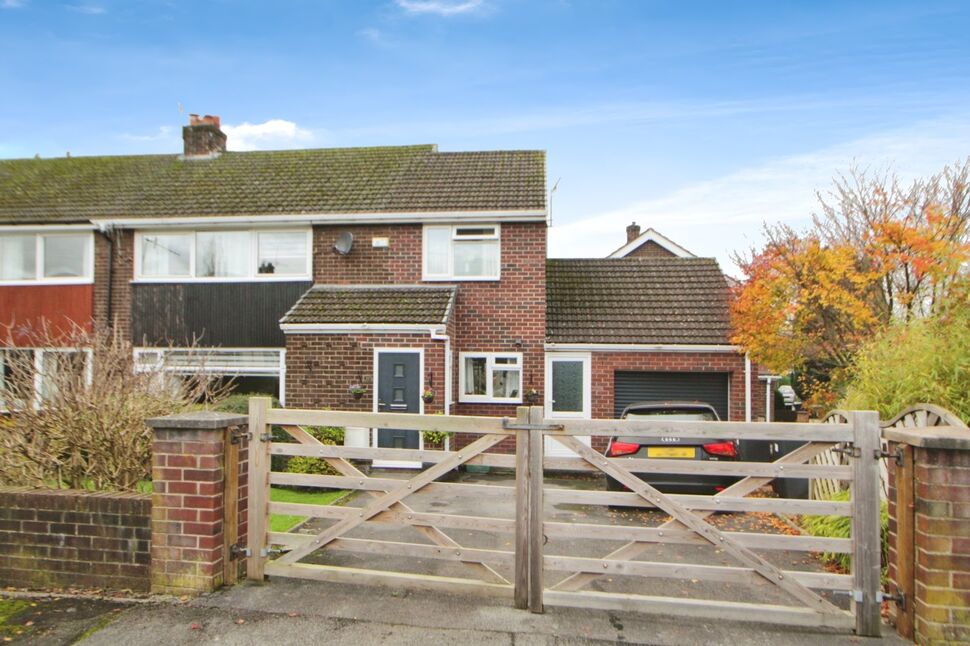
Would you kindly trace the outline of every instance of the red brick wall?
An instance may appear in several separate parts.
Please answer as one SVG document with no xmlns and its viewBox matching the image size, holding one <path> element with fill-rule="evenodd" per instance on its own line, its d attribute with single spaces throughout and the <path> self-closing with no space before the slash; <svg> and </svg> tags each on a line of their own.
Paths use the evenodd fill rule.
<svg viewBox="0 0 970 646">
<path fill-rule="evenodd" d="M 412 284 L 421 282 L 422 268 L 422 225 L 390 225 L 328 226 L 315 226 L 313 233 L 313 252 L 314 282 L 324 284 Z M 341 232 L 352 232 L 355 241 L 351 253 L 344 255 L 335 253 L 332 246 Z M 373 237 L 385 237 L 389 239 L 389 246 L 385 248 L 372 248 Z"/>
<path fill-rule="evenodd" d="M 130 323 L 131 311 L 131 288 L 130 284 L 134 276 L 134 233 L 130 230 L 122 230 L 117 232 L 114 238 L 111 278 L 111 291 L 110 296 L 112 321 L 110 322 L 116 332 L 124 338 L 129 338 L 131 327 Z M 104 302 L 100 307 L 107 313 L 107 289 L 103 290 L 103 295 Z M 104 275 L 103 284 L 107 285 L 107 275 Z"/>
<path fill-rule="evenodd" d="M 174 594 L 212 590 L 222 585 L 224 576 L 224 561 L 232 556 L 224 553 L 225 484 L 224 453 L 224 428 L 211 429 L 156 428 L 154 432 L 152 473 L 153 487 L 151 522 L 153 542 L 151 547 L 152 569 L 152 588 L 153 592 Z M 238 533 L 237 544 L 246 545 L 248 525 L 248 444 L 244 438 L 239 447 Z M 236 566 L 241 568 L 244 562 L 240 559 Z"/>
<path fill-rule="evenodd" d="M 9 487 L 0 489 L 0 586 L 39 588 L 102 588 L 120 590 L 148 591 L 149 585 L 151 498 L 144 494 L 93 492 L 66 490 L 51 491 Z"/>
<path fill-rule="evenodd" d="M 389 334 L 317 335 L 291 334 L 287 337 L 287 367 L 286 394 L 287 406 L 293 408 L 328 408 L 344 410 L 373 411 L 374 377 L 374 349 L 380 347 L 418 349 L 424 349 L 424 373 L 422 377 L 422 388 L 433 382 L 437 397 L 433 402 L 424 406 L 425 413 L 444 412 L 444 341 L 433 341 L 428 334 Z M 361 400 L 355 400 L 347 390 L 352 383 L 361 383 L 367 390 Z"/>
<path fill-rule="evenodd" d="M 629 253 L 624 257 L 639 257 L 643 258 L 654 257 L 673 257 L 677 255 L 652 240 L 649 240 Z"/>
</svg>

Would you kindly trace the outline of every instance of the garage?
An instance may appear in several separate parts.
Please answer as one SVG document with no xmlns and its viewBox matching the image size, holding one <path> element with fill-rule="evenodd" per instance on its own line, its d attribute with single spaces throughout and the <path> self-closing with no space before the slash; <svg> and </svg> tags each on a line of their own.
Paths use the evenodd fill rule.
<svg viewBox="0 0 970 646">
<path fill-rule="evenodd" d="M 636 402 L 666 400 L 697 401 L 708 403 L 715 409 L 722 420 L 729 420 L 729 374 L 718 372 L 651 372 L 615 371 L 614 376 L 614 416 L 618 418 L 626 406 Z"/>
</svg>

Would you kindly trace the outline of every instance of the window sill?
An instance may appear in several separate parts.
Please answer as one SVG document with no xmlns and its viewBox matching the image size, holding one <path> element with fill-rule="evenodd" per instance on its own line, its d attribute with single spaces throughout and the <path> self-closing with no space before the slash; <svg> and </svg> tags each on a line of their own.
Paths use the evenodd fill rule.
<svg viewBox="0 0 970 646">
<path fill-rule="evenodd" d="M 522 405 L 522 399 L 497 399 L 484 397 L 480 398 L 472 398 L 460 397 L 457 403 L 464 404 L 497 404 L 518 405 Z"/>
<path fill-rule="evenodd" d="M 502 279 L 500 276 L 496 277 L 434 277 L 422 276 L 422 282 L 448 282 L 452 283 L 459 282 L 498 282 Z"/>
<path fill-rule="evenodd" d="M 92 285 L 94 282 L 92 278 L 83 277 L 85 278 L 70 278 L 52 279 L 30 280 L 0 280 L 0 286 L 19 286 L 23 287 L 38 286 L 78 285 Z"/>
<path fill-rule="evenodd" d="M 151 278 L 141 277 L 129 281 L 133 284 L 185 283 L 260 283 L 283 282 L 312 282 L 311 276 L 289 276 L 257 277 L 253 276 L 251 277 L 240 277 L 236 278 L 232 277 L 206 277 L 202 278 L 196 277 L 167 277 Z"/>
</svg>

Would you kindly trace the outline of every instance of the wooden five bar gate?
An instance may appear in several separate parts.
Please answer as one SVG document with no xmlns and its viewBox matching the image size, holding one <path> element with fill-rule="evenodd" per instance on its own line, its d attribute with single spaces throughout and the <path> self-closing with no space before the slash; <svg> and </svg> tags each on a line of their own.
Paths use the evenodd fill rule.
<svg viewBox="0 0 970 646">
<path fill-rule="evenodd" d="M 544 419 L 542 407 L 519 407 L 516 419 L 302 410 L 270 408 L 270 399 L 253 398 L 250 404 L 250 468 L 248 578 L 262 581 L 265 575 L 509 597 L 516 607 L 542 613 L 544 605 L 643 611 L 710 619 L 751 620 L 795 625 L 853 628 L 858 635 L 877 636 L 880 628 L 879 421 L 875 412 L 849 412 L 844 422 L 823 424 Z M 614 435 L 722 439 L 800 440 L 805 445 L 773 462 L 608 458 L 576 437 Z M 473 439 L 456 451 L 334 446 L 320 443 L 305 427 L 325 426 L 455 432 Z M 734 531 L 719 528 L 713 520 L 715 511 L 850 516 L 851 539 Z M 850 502 L 749 497 L 775 478 L 825 478 L 850 482 Z M 686 598 L 664 594 L 667 580 L 724 582 L 765 588 L 788 603 Z M 660 492 L 633 473 L 717 474 L 739 476 L 739 481 L 714 495 L 673 495 Z M 657 526 L 580 521 L 584 515 L 551 518 L 546 505 L 579 510 L 590 505 L 662 510 L 670 519 Z M 852 574 L 789 570 L 773 564 L 764 551 L 851 553 Z M 270 485 L 361 490 L 370 497 L 344 506 L 270 502 Z M 705 546 L 733 559 L 732 566 L 637 559 L 662 545 Z M 617 492 L 545 485 L 547 472 L 603 473 L 630 489 Z M 464 464 L 514 469 L 514 484 L 440 481 Z M 323 459 L 338 475 L 285 473 L 271 470 L 271 456 L 301 456 Z M 440 511 L 441 507 L 463 498 L 492 501 L 510 512 L 504 517 Z M 269 532 L 269 514 L 287 514 L 315 518 L 312 532 Z M 420 462 L 426 468 L 397 477 L 364 473 L 374 460 Z M 467 571 L 469 576 L 402 571 L 419 559 Z M 813 458 L 841 443 L 851 457 L 849 465 L 813 465 Z M 328 562 L 330 554 L 343 552 L 365 555 L 379 566 L 363 568 Z M 644 577 L 636 592 L 603 590 L 605 580 L 617 577 Z M 545 439 L 552 438 L 573 451 L 576 457 L 544 457 Z M 510 436 L 515 438 L 515 456 L 487 452 Z M 842 610 L 818 591 L 848 595 L 850 611 Z M 411 533 L 411 540 L 386 540 L 388 527 Z M 576 549 L 606 543 L 614 546 L 578 556 Z M 390 556 L 404 557 L 405 568 L 386 567 Z M 272 428 L 285 430 L 289 441 L 273 441 Z M 420 496 L 434 496 L 438 504 L 428 507 Z M 377 538 L 365 531 L 382 529 Z M 483 545 L 479 535 L 492 535 Z"/>
</svg>

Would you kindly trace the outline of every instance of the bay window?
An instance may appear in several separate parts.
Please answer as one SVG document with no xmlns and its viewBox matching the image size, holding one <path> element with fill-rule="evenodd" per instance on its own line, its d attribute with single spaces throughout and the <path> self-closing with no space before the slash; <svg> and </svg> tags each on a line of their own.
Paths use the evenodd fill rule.
<svg viewBox="0 0 970 646">
<path fill-rule="evenodd" d="M 0 235 L 0 283 L 48 283 L 55 284 L 90 283 L 93 279 L 93 235 L 87 232 L 81 233 L 48 233 Z"/>
<path fill-rule="evenodd" d="M 136 275 L 139 280 L 160 281 L 173 279 L 194 280 L 252 280 L 263 279 L 286 280 L 310 280 L 310 255 L 311 233 L 309 229 L 294 231 L 234 230 L 170 232 L 139 232 L 136 241 Z"/>
<path fill-rule="evenodd" d="M 522 368 L 522 353 L 460 353 L 460 365 L 459 382 L 460 391 L 459 402 L 482 402 L 519 403 L 523 400 L 521 396 Z"/>
<path fill-rule="evenodd" d="M 424 227 L 423 248 L 423 266 L 424 280 L 497 280 L 500 276 L 500 225 L 428 225 Z"/>
</svg>

